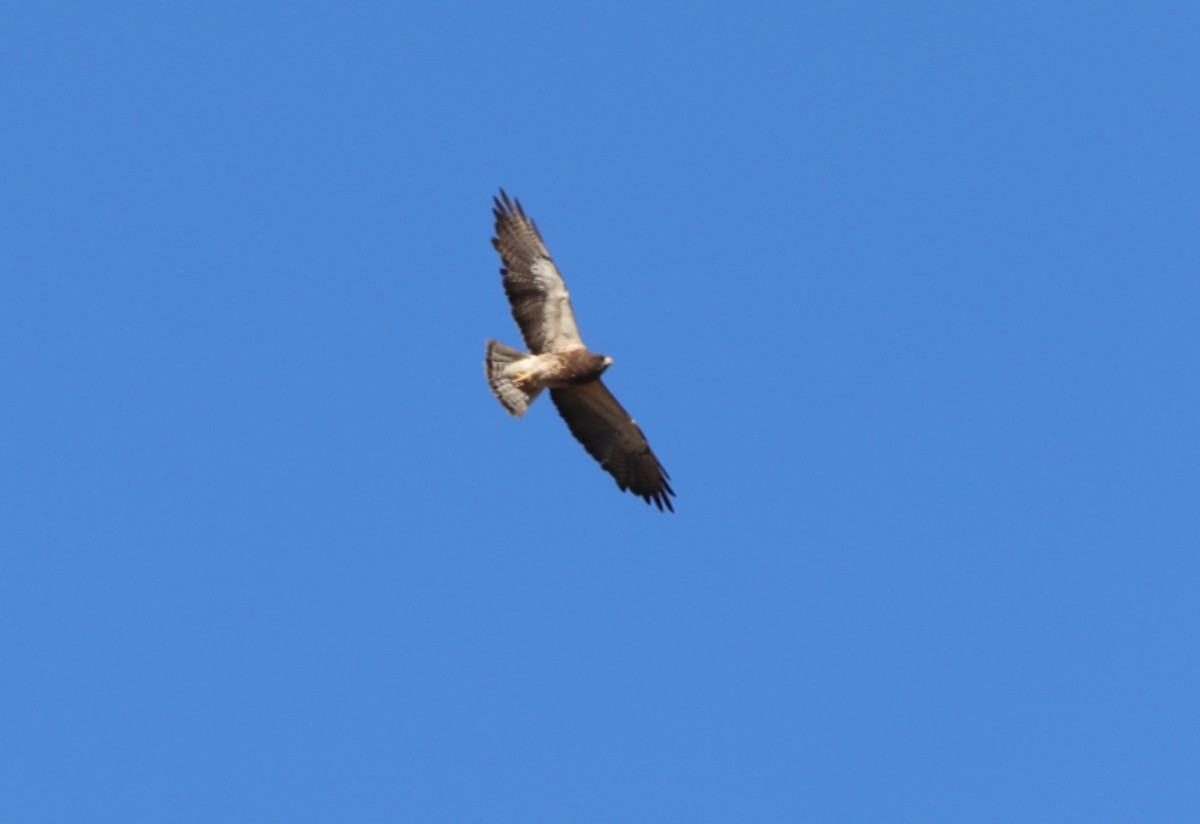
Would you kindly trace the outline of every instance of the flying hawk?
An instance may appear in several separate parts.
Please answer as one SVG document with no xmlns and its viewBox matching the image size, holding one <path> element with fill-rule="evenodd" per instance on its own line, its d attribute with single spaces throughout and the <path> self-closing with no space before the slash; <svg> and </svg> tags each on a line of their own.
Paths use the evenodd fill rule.
<svg viewBox="0 0 1200 824">
<path fill-rule="evenodd" d="M 485 373 L 493 394 L 510 414 L 520 417 L 543 389 L 549 388 L 551 398 L 573 435 L 615 480 L 619 488 L 673 512 L 669 476 L 652 451 L 640 429 L 599 378 L 613 362 L 611 358 L 588 351 L 581 338 L 563 278 L 556 267 L 533 221 L 527 217 L 519 200 L 511 200 L 502 188 L 499 197 L 494 199 L 495 235 L 492 241 L 504 264 L 500 271 L 515 320 L 531 353 L 526 353 L 489 339 L 486 346 Z"/>
</svg>

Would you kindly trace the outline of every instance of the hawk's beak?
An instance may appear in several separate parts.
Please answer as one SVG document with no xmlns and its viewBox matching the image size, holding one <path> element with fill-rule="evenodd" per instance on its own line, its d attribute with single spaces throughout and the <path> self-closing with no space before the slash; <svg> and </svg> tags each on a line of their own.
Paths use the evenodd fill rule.
<svg viewBox="0 0 1200 824">
<path fill-rule="evenodd" d="M 603 361 L 603 365 L 607 367 L 613 364 L 613 360 L 610 356 L 605 356 Z"/>
</svg>

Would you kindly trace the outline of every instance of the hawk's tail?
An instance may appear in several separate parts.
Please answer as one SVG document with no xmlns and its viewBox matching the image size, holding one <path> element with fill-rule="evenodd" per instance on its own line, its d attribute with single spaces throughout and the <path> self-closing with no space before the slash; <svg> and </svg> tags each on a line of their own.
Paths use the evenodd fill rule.
<svg viewBox="0 0 1200 824">
<path fill-rule="evenodd" d="M 506 374 L 506 367 L 515 362 L 530 357 L 525 353 L 492 340 L 488 340 L 486 349 L 485 362 L 485 373 L 492 392 L 509 413 L 518 417 L 523 415 L 529 406 L 540 393 L 541 389 L 528 390 L 520 388 L 513 383 L 511 376 Z"/>
</svg>

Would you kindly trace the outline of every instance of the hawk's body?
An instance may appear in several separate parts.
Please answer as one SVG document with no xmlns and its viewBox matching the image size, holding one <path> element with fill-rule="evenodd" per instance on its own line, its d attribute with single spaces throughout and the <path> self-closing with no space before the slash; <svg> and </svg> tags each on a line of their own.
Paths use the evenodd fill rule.
<svg viewBox="0 0 1200 824">
<path fill-rule="evenodd" d="M 485 369 L 493 393 L 509 412 L 520 417 L 543 389 L 550 389 L 551 397 L 571 432 L 615 479 L 619 487 L 672 512 L 670 480 L 637 425 L 599 379 L 613 359 L 589 351 L 581 339 L 564 282 L 532 220 L 527 217 L 518 201 L 512 201 L 502 189 L 493 210 L 496 221 L 493 245 L 501 255 L 503 284 L 515 318 L 531 355 L 490 340 L 487 345 Z"/>
</svg>

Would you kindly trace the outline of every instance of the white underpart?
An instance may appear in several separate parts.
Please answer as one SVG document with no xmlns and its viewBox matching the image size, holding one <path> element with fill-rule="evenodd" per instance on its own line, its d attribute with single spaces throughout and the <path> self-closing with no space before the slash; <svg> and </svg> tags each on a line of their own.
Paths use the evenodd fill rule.
<svg viewBox="0 0 1200 824">
<path fill-rule="evenodd" d="M 503 371 L 503 376 L 513 381 L 519 377 L 529 375 L 522 380 L 521 385 L 526 390 L 542 389 L 546 387 L 552 373 L 551 368 L 555 365 L 553 356 L 547 354 L 542 355 L 532 355 L 512 362 L 506 365 Z"/>
</svg>

